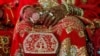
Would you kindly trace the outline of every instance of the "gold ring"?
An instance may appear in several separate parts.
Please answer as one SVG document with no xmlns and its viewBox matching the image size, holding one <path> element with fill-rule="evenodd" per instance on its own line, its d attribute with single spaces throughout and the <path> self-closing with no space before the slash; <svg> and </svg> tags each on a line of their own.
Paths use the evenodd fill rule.
<svg viewBox="0 0 100 56">
<path fill-rule="evenodd" d="M 50 19 L 54 20 L 55 18 L 55 16 L 54 16 Z"/>
<path fill-rule="evenodd" d="M 50 12 L 49 15 L 52 16 L 53 16 L 53 13 Z"/>
<path fill-rule="evenodd" d="M 39 12 L 40 15 L 44 14 L 42 13 L 44 12 Z"/>
</svg>

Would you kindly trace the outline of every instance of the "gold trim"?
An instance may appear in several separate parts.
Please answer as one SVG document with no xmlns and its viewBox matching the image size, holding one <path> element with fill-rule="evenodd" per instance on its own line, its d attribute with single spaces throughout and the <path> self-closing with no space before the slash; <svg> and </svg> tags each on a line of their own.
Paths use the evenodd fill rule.
<svg viewBox="0 0 100 56">
<path fill-rule="evenodd" d="M 59 56 L 70 56 L 70 52 L 71 42 L 69 37 L 66 38 L 66 40 L 65 38 L 61 44 L 61 46 Z"/>
<path fill-rule="evenodd" d="M 38 0 L 38 2 L 42 5 L 44 9 L 48 9 L 54 6 L 57 6 L 58 5 L 57 0 Z"/>
<path fill-rule="evenodd" d="M 5 44 L 9 44 L 9 36 L 0 36 L 1 43 L 0 44 Z M 4 38 L 5 38 L 7 42 L 5 43 L 4 40 L 5 42 Z"/>
<path fill-rule="evenodd" d="M 65 4 L 74 5 L 75 4 L 75 0 L 62 0 L 62 3 Z"/>
<path fill-rule="evenodd" d="M 9 48 L 11 47 L 6 47 L 5 45 L 9 44 L 10 40 L 9 42 L 9 36 L 0 36 L 0 37 L 1 44 L 0 42 L 1 46 L 2 51 L 6 54 L 7 53 L 9 53 Z M 6 39 L 6 40 L 5 41 L 5 39 Z"/>
<path fill-rule="evenodd" d="M 6 14 L 7 18 L 7 25 L 10 21 L 8 14 Z"/>
</svg>

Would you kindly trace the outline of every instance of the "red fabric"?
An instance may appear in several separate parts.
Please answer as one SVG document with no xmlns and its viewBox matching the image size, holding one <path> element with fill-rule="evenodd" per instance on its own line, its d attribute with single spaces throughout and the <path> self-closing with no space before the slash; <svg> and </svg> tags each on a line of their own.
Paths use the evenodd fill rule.
<svg viewBox="0 0 100 56">
<path fill-rule="evenodd" d="M 37 3 L 37 0 L 20 0 L 19 3 L 19 11 L 23 6 L 28 5 L 32 5 Z"/>
<path fill-rule="evenodd" d="M 12 9 L 8 6 L 9 7 L 5 7 L 4 10 L 7 17 L 8 14 L 8 19 L 10 20 L 13 25 L 15 25 L 15 21 L 14 16 Z"/>
<path fill-rule="evenodd" d="M 70 20 L 70 15 L 67 20 L 67 17 L 63 19 L 62 23 L 58 23 L 57 26 L 55 28 L 57 28 L 56 35 L 57 35 L 58 39 L 60 41 L 61 44 L 63 40 L 64 40 L 65 38 L 70 38 L 71 42 L 72 45 L 76 45 L 79 48 L 83 47 L 83 46 L 86 46 L 86 40 L 85 37 L 81 37 L 79 36 L 79 30 L 73 29 L 69 34 L 66 32 L 66 29 L 67 29 L 67 25 L 68 27 L 71 27 L 71 26 L 68 26 L 68 25 L 70 25 L 70 23 L 73 23 L 73 24 L 78 24 L 72 19 Z M 60 36 L 57 33 L 58 30 L 61 31 L 61 35 Z M 81 27 L 78 27 L 80 29 Z M 58 29 L 59 27 L 60 29 Z M 71 20 L 73 20 L 71 21 Z M 71 22 L 69 23 L 69 22 Z M 63 29 L 61 30 L 61 29 Z M 74 22 L 74 23 L 73 22 Z M 72 24 L 71 25 L 72 25 Z M 65 25 L 65 26 L 64 26 Z"/>
<path fill-rule="evenodd" d="M 95 32 L 92 40 L 94 45 L 94 53 L 95 55 L 93 56 L 100 56 L 100 54 L 98 54 L 98 51 L 100 51 L 100 27 L 98 30 L 97 28 Z"/>
<path fill-rule="evenodd" d="M 4 0 L 0 0 L 0 5 L 4 4 Z"/>
<path fill-rule="evenodd" d="M 15 26 L 16 24 L 16 23 L 19 17 L 18 11 L 18 7 L 13 7 L 12 9 L 14 17 L 14 21 L 13 22 Z"/>
<path fill-rule="evenodd" d="M 29 54 L 25 54 L 25 56 L 58 56 L 55 54 L 31 54 L 33 55 Z"/>
<path fill-rule="evenodd" d="M 19 47 L 19 42 L 18 38 L 19 36 L 16 32 L 16 36 L 14 36 L 13 40 L 12 38 L 13 41 L 12 42 L 11 49 L 10 56 L 15 56 L 15 53 L 16 51 Z"/>
<path fill-rule="evenodd" d="M 8 4 L 12 2 L 14 0 L 0 0 L 0 5 Z"/>
<path fill-rule="evenodd" d="M 5 45 L 4 47 L 9 49 L 6 50 L 5 48 L 6 51 L 10 51 L 11 45 L 13 34 L 13 27 L 7 26 L 6 25 L 4 29 L 0 29 L 0 37 L 2 37 L 3 40 L 3 37 L 2 36 L 7 36 L 8 40 L 5 40 L 9 42 L 6 44 L 6 45 L 2 43 L 0 42 L 1 44 L 0 45 Z M 3 19 L 5 20 L 1 21 L 0 22 L 3 24 L 7 24 L 7 17 L 10 21 L 11 19 L 11 22 L 9 23 L 13 24 L 12 21 L 12 16 L 11 13 L 8 8 L 4 7 L 3 10 L 4 10 L 4 14 Z M 0 47 L 0 53 L 2 56 L 6 56 L 11 54 L 9 53 L 3 53 L 2 49 Z M 5 37 L 5 38 L 6 38 L 7 37 Z M 1 41 L 1 38 L 0 40 Z M 1 51 L 2 51 L 2 52 L 1 53 Z"/>
<path fill-rule="evenodd" d="M 86 46 L 86 41 L 84 40 L 86 40 L 84 36 L 83 38 L 79 37 L 79 36 L 76 30 L 75 30 L 70 33 L 72 34 L 69 34 L 69 37 L 71 37 L 72 44 L 78 46 L 78 48 L 83 47 L 81 46 Z M 74 35 L 75 35 L 75 36 L 74 37 Z"/>
<path fill-rule="evenodd" d="M 13 8 L 14 15 L 15 17 L 15 22 L 16 20 L 15 24 L 19 18 L 20 14 L 21 8 L 26 5 L 31 5 L 39 3 L 36 1 L 38 0 L 19 0 L 19 2 L 18 6 Z"/>
<path fill-rule="evenodd" d="M 7 4 L 8 4 L 14 1 L 15 0 L 4 0 L 6 5 Z"/>
<path fill-rule="evenodd" d="M 26 29 L 28 26 L 30 29 L 31 25 L 30 27 L 29 23 L 27 23 L 23 21 L 19 24 L 18 22 L 16 25 L 14 32 L 12 44 L 12 47 L 10 55 L 13 56 L 15 56 L 16 53 L 19 48 L 19 43 L 22 43 L 25 37 L 23 37 L 27 35 L 24 30 L 23 34 L 22 32 L 22 36 L 20 36 L 20 31 Z"/>
<path fill-rule="evenodd" d="M 82 3 L 81 0 L 78 2 L 78 0 L 76 0 L 76 6 L 77 6 L 83 9 L 84 11 L 84 17 L 89 18 L 91 20 L 93 20 L 95 18 L 99 18 L 100 16 L 98 16 L 99 13 L 98 12 L 99 10 L 97 9 L 100 9 L 98 6 L 100 4 L 99 2 L 98 4 L 99 0 L 87 0 L 87 3 Z M 98 2 L 97 3 L 97 1 L 98 1 Z M 94 8 L 95 8 L 95 9 L 94 10 Z"/>
<path fill-rule="evenodd" d="M 10 55 L 10 51 L 12 40 L 11 42 L 12 39 L 13 29 L 9 29 L 5 30 L 0 30 L 0 47 L 1 45 L 0 51 L 0 55 L 5 56 L 9 55 L 8 56 Z M 5 41 L 9 43 L 4 44 L 6 43 L 2 43 L 2 41 L 5 42 L 4 40 L 7 40 Z M 2 36 L 6 36 L 7 37 L 2 37 Z M 6 51 L 7 53 L 5 53 Z M 9 52 L 7 52 L 7 51 L 8 51 Z"/>
<path fill-rule="evenodd" d="M 9 56 L 10 55 L 10 51 L 11 49 L 10 48 L 11 48 L 12 38 L 13 37 L 13 28 L 8 28 L 8 29 L 0 29 L 0 46 L 1 48 L 0 48 L 0 55 L 2 55 L 2 56 L 7 56 L 7 55 Z M 6 36 L 6 37 L 2 37 L 2 36 Z M 2 40 L 4 43 L 2 43 Z M 6 40 L 6 42 L 4 40 Z M 8 42 L 7 44 L 6 42 Z M 7 52 L 6 54 L 5 52 Z M 3 49 L 3 48 L 5 48 Z M 6 43 L 6 44 L 5 43 Z M 5 50 L 5 51 L 4 51 Z M 9 52 L 9 53 L 8 53 Z"/>
<path fill-rule="evenodd" d="M 69 34 L 67 34 L 65 29 L 63 29 L 61 36 L 58 37 L 58 39 L 60 42 L 60 43 L 66 38 L 70 38 L 71 42 L 72 45 L 76 45 L 79 49 L 80 48 L 86 45 L 86 42 L 84 36 L 83 38 L 79 37 L 79 36 L 76 30 L 74 30 Z"/>
<path fill-rule="evenodd" d="M 53 29 L 55 31 L 53 32 L 57 38 L 59 42 L 60 45 L 66 38 L 70 38 L 71 42 L 71 45 L 74 45 L 79 48 L 86 46 L 86 44 L 85 37 L 80 37 L 78 31 L 79 33 L 79 30 L 73 29 L 69 34 L 66 32 L 66 28 L 65 27 L 67 26 L 63 26 L 64 24 L 65 23 L 66 23 L 66 20 L 69 26 L 70 24 L 68 22 L 73 23 L 74 21 L 75 20 L 70 21 L 70 17 L 68 20 L 66 19 L 65 18 L 64 22 L 59 22 Z M 17 54 L 17 50 L 21 47 L 19 46 L 21 43 L 23 49 L 23 42 L 25 39 L 27 35 L 28 34 L 29 34 L 32 29 L 32 25 L 29 21 L 25 21 L 24 18 L 21 22 L 17 23 L 16 27 L 15 28 L 13 41 L 12 46 L 11 52 L 11 56 L 13 56 Z M 47 56 L 45 55 L 49 56 L 49 55 L 50 54 L 44 54 L 46 55 L 42 54 L 43 55 L 39 54 L 30 54 L 24 53 L 24 56 L 34 56 L 32 55 L 41 56 Z M 56 56 L 57 55 L 51 54 L 50 55 L 50 56 Z M 61 34 L 61 35 L 58 34 L 58 30 Z M 81 28 L 80 26 L 79 28 Z M 60 50 L 59 48 L 58 50 Z M 76 21 L 75 22 L 76 24 Z M 60 30 L 62 31 L 59 31 Z"/>
<path fill-rule="evenodd" d="M 84 17 L 89 18 L 91 20 L 93 20 L 95 18 L 100 18 L 100 0 L 85 0 L 88 2 L 85 3 L 81 1 L 83 0 L 75 0 L 75 6 L 83 9 L 84 11 Z M 60 1 L 62 0 L 57 0 Z M 97 1 L 98 1 L 98 2 L 97 3 Z M 94 10 L 94 8 L 95 8 L 95 9 Z"/>
</svg>

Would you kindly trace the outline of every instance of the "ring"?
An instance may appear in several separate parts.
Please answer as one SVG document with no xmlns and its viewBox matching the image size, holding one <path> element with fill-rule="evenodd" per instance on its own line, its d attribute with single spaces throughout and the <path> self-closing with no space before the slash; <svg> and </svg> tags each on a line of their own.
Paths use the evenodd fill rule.
<svg viewBox="0 0 100 56">
<path fill-rule="evenodd" d="M 55 16 L 54 16 L 50 19 L 54 20 L 55 18 Z"/>
<path fill-rule="evenodd" d="M 42 13 L 44 12 L 39 12 L 40 15 L 44 14 Z"/>
<path fill-rule="evenodd" d="M 52 16 L 53 16 L 53 13 L 50 12 L 49 15 Z"/>
</svg>

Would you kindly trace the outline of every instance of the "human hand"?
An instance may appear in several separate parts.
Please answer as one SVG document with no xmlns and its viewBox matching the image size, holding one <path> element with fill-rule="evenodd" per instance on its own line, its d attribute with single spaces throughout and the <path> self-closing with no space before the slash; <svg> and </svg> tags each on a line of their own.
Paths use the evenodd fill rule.
<svg viewBox="0 0 100 56">
<path fill-rule="evenodd" d="M 62 5 L 57 6 L 53 7 L 48 10 L 39 12 L 40 16 L 40 20 L 39 18 L 38 23 L 43 24 L 41 25 L 47 26 L 47 27 L 56 25 L 59 21 L 60 20 L 66 15 L 66 10 L 64 6 Z"/>
</svg>

